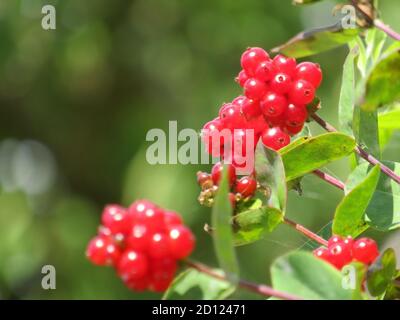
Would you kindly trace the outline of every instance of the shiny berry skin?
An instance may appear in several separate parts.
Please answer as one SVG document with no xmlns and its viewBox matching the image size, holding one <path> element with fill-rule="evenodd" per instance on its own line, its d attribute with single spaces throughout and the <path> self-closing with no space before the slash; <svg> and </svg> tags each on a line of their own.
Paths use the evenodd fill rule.
<svg viewBox="0 0 400 320">
<path fill-rule="evenodd" d="M 375 241 L 369 238 L 361 238 L 357 240 L 356 240 L 353 245 L 353 258 L 357 261 L 362 262 L 366 264 L 370 264 L 376 260 L 376 259 L 379 255 L 379 250 L 377 245 Z"/>
<path fill-rule="evenodd" d="M 236 192 L 240 193 L 244 198 L 251 197 L 253 196 L 257 188 L 257 183 L 255 179 L 251 177 L 242 177 L 241 179 L 236 182 Z"/>
<path fill-rule="evenodd" d="M 218 118 L 215 119 L 205 124 L 201 132 L 201 136 L 209 154 L 216 157 L 220 156 L 222 149 L 223 151 L 224 140 L 222 136 L 222 132 L 224 128 L 222 121 Z"/>
<path fill-rule="evenodd" d="M 335 235 L 331 237 L 328 241 L 328 247 L 330 247 L 336 244 L 344 242 L 343 241 L 343 239 L 339 236 Z"/>
<path fill-rule="evenodd" d="M 168 234 L 169 244 L 169 249 L 172 257 L 176 259 L 183 259 L 190 255 L 194 248 L 195 244 L 195 240 L 194 236 L 190 230 L 186 227 L 181 225 L 182 226 L 175 226 L 169 230 Z"/>
<path fill-rule="evenodd" d="M 284 131 L 290 135 L 291 136 L 293 136 L 301 132 L 304 126 L 303 123 L 302 125 L 296 126 L 286 126 L 284 127 Z"/>
<path fill-rule="evenodd" d="M 235 79 L 236 82 L 242 87 L 243 87 L 245 82 L 247 81 L 249 77 L 248 76 L 244 70 L 241 70 L 238 75 Z"/>
<path fill-rule="evenodd" d="M 316 64 L 309 62 L 303 62 L 299 64 L 298 64 L 296 68 L 296 74 L 295 78 L 305 80 L 312 84 L 314 88 L 318 88 L 320 85 L 322 81 L 323 75 L 322 77 L 322 72 L 318 64 Z"/>
<path fill-rule="evenodd" d="M 260 63 L 266 60 L 270 59 L 268 54 L 264 49 L 257 47 L 251 47 L 253 48 L 249 48 L 242 54 L 241 59 L 241 65 L 243 70 L 250 76 L 254 76 L 257 68 Z"/>
<path fill-rule="evenodd" d="M 126 246 L 131 249 L 141 251 L 146 251 L 148 248 L 148 246 L 152 236 L 152 232 L 151 227 L 149 227 L 144 224 L 135 224 L 126 239 Z"/>
<path fill-rule="evenodd" d="M 233 99 L 231 103 L 234 105 L 238 105 L 238 106 L 242 107 L 243 103 L 248 99 L 245 96 L 241 95 L 239 96 L 234 99 Z"/>
<path fill-rule="evenodd" d="M 296 60 L 293 58 L 288 57 L 281 55 L 276 55 L 273 59 L 273 63 L 276 68 L 281 72 L 287 74 L 291 77 L 295 76 L 296 72 Z"/>
<path fill-rule="evenodd" d="M 125 233 L 129 231 L 131 225 L 130 224 L 129 218 L 127 215 L 127 210 L 124 208 L 118 205 L 111 204 L 106 206 L 103 211 L 102 216 L 102 224 L 111 231 L 112 234 Z"/>
<path fill-rule="evenodd" d="M 221 177 L 223 170 L 223 165 L 221 162 L 217 162 L 213 167 L 211 171 L 212 179 L 215 185 L 218 185 L 221 179 Z M 235 183 L 236 178 L 236 174 L 235 169 L 231 164 L 227 164 L 228 176 L 229 182 L 231 186 Z"/>
<path fill-rule="evenodd" d="M 262 142 L 265 146 L 275 150 L 278 150 L 284 147 L 290 143 L 290 136 L 286 133 L 282 131 L 279 127 L 275 127 L 265 130 L 261 137 L 262 141 Z"/>
<path fill-rule="evenodd" d="M 313 251 L 314 256 L 325 261 L 330 263 L 330 254 L 328 249 L 324 247 L 321 247 Z"/>
<path fill-rule="evenodd" d="M 179 215 L 179 214 L 173 211 L 164 211 L 164 225 L 168 228 L 172 227 L 176 225 L 182 225 L 183 223 L 182 219 Z M 210 179 L 211 179 L 210 175 L 209 178 Z"/>
<path fill-rule="evenodd" d="M 340 270 L 346 265 L 351 262 L 353 257 L 352 255 L 352 251 L 350 247 L 343 243 L 338 243 L 333 245 L 328 248 L 330 256 L 328 261 L 338 269 Z"/>
<path fill-rule="evenodd" d="M 247 120 L 251 120 L 261 115 L 261 111 L 259 102 L 251 99 L 245 98 L 242 103 L 241 107 L 242 113 Z"/>
<path fill-rule="evenodd" d="M 237 105 L 230 103 L 228 103 L 223 105 L 220 109 L 219 113 L 219 117 L 223 123 L 224 127 L 231 129 L 240 128 L 244 128 L 246 125 L 246 120 L 242 113 L 241 112 L 241 107 Z"/>
<path fill-rule="evenodd" d="M 151 238 L 149 244 L 148 249 L 148 253 L 151 258 L 165 258 L 169 256 L 170 255 L 168 234 L 160 232 L 158 233 L 154 233 Z"/>
<path fill-rule="evenodd" d="M 268 60 L 261 62 L 256 69 L 254 77 L 261 81 L 265 82 L 270 81 L 274 73 L 275 69 L 274 65 L 273 65 L 272 61 Z"/>
<path fill-rule="evenodd" d="M 315 96 L 315 89 L 312 85 L 312 84 L 304 80 L 298 80 L 293 83 L 291 88 L 289 92 L 289 99 L 292 103 L 300 105 L 304 105 L 308 104 L 312 102 Z"/>
<path fill-rule="evenodd" d="M 277 93 L 270 91 L 272 92 L 268 92 L 260 102 L 260 108 L 265 117 L 269 118 L 272 117 L 278 117 L 285 113 L 286 109 L 287 109 L 288 105 L 287 99 L 282 95 L 276 94 Z"/>
<path fill-rule="evenodd" d="M 113 238 L 108 236 L 99 235 L 92 239 L 89 243 L 86 252 L 87 257 L 93 264 L 101 266 L 110 265 L 118 263 L 121 253 L 119 248 L 116 244 Z"/>
<path fill-rule="evenodd" d="M 143 211 L 131 211 L 133 212 L 132 217 L 134 224 L 143 224 L 149 228 L 150 228 L 152 232 L 163 229 L 164 225 L 164 218 L 163 211 L 159 208 L 156 207 L 152 208 L 148 208 Z"/>
<path fill-rule="evenodd" d="M 308 114 L 305 106 L 301 105 L 289 104 L 286 111 L 284 116 L 285 118 L 285 123 L 287 126 L 294 127 L 302 126 L 306 120 L 308 116 Z"/>
<path fill-rule="evenodd" d="M 279 94 L 284 94 L 288 93 L 291 88 L 292 82 L 292 81 L 289 75 L 280 72 L 274 75 L 270 82 L 270 89 L 275 92 Z"/>
<path fill-rule="evenodd" d="M 250 78 L 245 82 L 244 87 L 244 93 L 247 98 L 257 100 L 261 99 L 268 89 L 268 87 L 264 82 L 259 80 L 255 78 Z"/>
<path fill-rule="evenodd" d="M 124 252 L 121 257 L 118 263 L 117 267 L 117 271 L 120 277 L 125 281 L 132 281 L 140 279 L 146 276 L 149 270 L 149 265 L 147 257 L 143 254 L 137 251 L 129 249 Z"/>
</svg>

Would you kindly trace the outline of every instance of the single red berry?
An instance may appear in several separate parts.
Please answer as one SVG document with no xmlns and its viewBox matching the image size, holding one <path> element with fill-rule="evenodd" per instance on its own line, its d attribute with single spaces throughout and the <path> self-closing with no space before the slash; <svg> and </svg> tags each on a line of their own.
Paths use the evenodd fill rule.
<svg viewBox="0 0 400 320">
<path fill-rule="evenodd" d="M 294 127 L 302 126 L 306 120 L 308 116 L 308 114 L 305 106 L 301 105 L 289 104 L 286 110 L 284 117 L 286 118 L 285 123 L 287 126 Z"/>
<path fill-rule="evenodd" d="M 223 170 L 223 165 L 220 161 L 213 166 L 211 173 L 212 177 L 212 179 L 215 185 L 218 185 L 221 179 L 221 175 Z M 231 164 L 227 164 L 228 176 L 229 182 L 231 186 L 235 183 L 236 178 L 236 174 L 235 169 Z"/>
<path fill-rule="evenodd" d="M 296 68 L 296 60 L 293 58 L 287 57 L 283 55 L 276 55 L 273 59 L 273 63 L 274 65 L 279 71 L 288 75 L 291 77 L 295 76 Z"/>
<path fill-rule="evenodd" d="M 313 251 L 314 256 L 325 261 L 330 263 L 330 254 L 328 249 L 324 247 L 321 247 Z"/>
<path fill-rule="evenodd" d="M 242 87 L 243 87 L 245 82 L 247 81 L 249 77 L 248 76 L 244 70 L 241 70 L 235 79 L 236 82 Z"/>
<path fill-rule="evenodd" d="M 328 241 L 328 247 L 330 247 L 336 244 L 340 243 L 344 242 L 343 241 L 342 237 L 335 235 L 331 237 Z"/>
<path fill-rule="evenodd" d="M 298 80 L 293 83 L 291 88 L 289 92 L 289 99 L 292 103 L 300 105 L 304 105 L 308 104 L 312 102 L 315 96 L 315 89 L 312 85 L 312 84 L 304 80 Z"/>
<path fill-rule="evenodd" d="M 93 264 L 102 266 L 106 265 L 110 265 L 118 263 L 121 253 L 119 248 L 112 237 L 99 235 L 92 239 L 89 243 L 86 252 L 87 257 Z"/>
<path fill-rule="evenodd" d="M 238 105 L 238 106 L 242 107 L 243 103 L 248 99 L 245 96 L 241 95 L 239 96 L 234 99 L 233 99 L 231 103 L 234 105 Z"/>
<path fill-rule="evenodd" d="M 164 258 L 169 256 L 170 255 L 168 235 L 164 233 L 160 232 L 158 233 L 154 233 L 150 240 L 148 248 L 148 253 L 150 257 L 155 258 Z"/>
<path fill-rule="evenodd" d="M 136 250 L 143 252 L 147 250 L 152 236 L 152 232 L 151 228 L 144 224 L 135 224 L 132 228 L 131 232 L 130 233 L 126 239 L 126 246 L 131 249 Z"/>
<path fill-rule="evenodd" d="M 275 74 L 272 79 L 270 83 L 270 89 L 275 92 L 279 94 L 284 94 L 288 93 L 291 88 L 292 82 L 292 81 L 289 75 L 281 72 Z"/>
<path fill-rule="evenodd" d="M 240 193 L 244 198 L 250 197 L 254 196 L 254 194 L 257 188 L 257 182 L 254 178 L 245 176 L 236 182 L 236 192 Z"/>
<path fill-rule="evenodd" d="M 375 241 L 369 238 L 361 238 L 357 240 L 356 240 L 353 245 L 353 256 L 355 260 L 366 264 L 370 264 L 376 260 L 376 259 L 379 255 L 379 250 L 377 245 Z"/>
<path fill-rule="evenodd" d="M 127 210 L 120 206 L 115 204 L 111 204 L 106 206 L 103 211 L 101 221 L 102 219 L 102 224 L 110 230 L 112 234 L 124 233 L 128 232 L 131 226 L 129 218 L 127 214 Z"/>
<path fill-rule="evenodd" d="M 207 149 L 208 153 L 215 157 L 219 157 L 223 148 L 224 143 L 223 132 L 225 128 L 222 122 L 219 118 L 217 118 L 205 124 L 201 132 L 201 136 L 204 143 Z"/>
<path fill-rule="evenodd" d="M 262 62 L 261 62 L 256 69 L 254 77 L 261 81 L 266 82 L 270 80 L 271 80 L 275 70 L 275 68 L 271 60 L 267 60 Z"/>
<path fill-rule="evenodd" d="M 251 47 L 253 48 L 249 48 L 242 54 L 241 59 L 241 65 L 243 69 L 249 76 L 254 76 L 257 68 L 260 63 L 266 60 L 269 60 L 269 56 L 268 54 L 264 49 L 256 47 Z"/>
<path fill-rule="evenodd" d="M 145 277 L 149 270 L 149 264 L 146 255 L 137 251 L 129 249 L 124 252 L 121 257 L 118 263 L 117 267 L 117 271 L 119 275 L 123 280 L 124 282 L 137 280 Z"/>
<path fill-rule="evenodd" d="M 241 112 L 241 106 L 230 103 L 225 103 L 220 109 L 219 113 L 219 117 L 223 123 L 223 125 L 227 128 L 231 129 L 240 128 L 244 128 L 246 125 L 246 120 L 242 113 Z"/>
<path fill-rule="evenodd" d="M 343 238 L 343 242 L 352 249 L 354 244 L 354 239 L 350 236 L 346 236 L 348 237 Z"/>
<path fill-rule="evenodd" d="M 272 117 L 278 117 L 285 113 L 286 109 L 287 109 L 288 105 L 287 99 L 282 95 L 276 94 L 277 93 L 270 91 L 272 92 L 268 92 L 260 102 L 260 108 L 265 117 L 269 118 Z"/>
<path fill-rule="evenodd" d="M 155 206 L 151 207 L 147 207 L 143 210 L 137 210 L 136 211 L 137 207 L 134 203 L 133 210 L 129 209 L 131 214 L 133 223 L 136 224 L 142 224 L 146 226 L 153 232 L 160 230 L 164 227 L 164 219 L 163 210 Z"/>
<path fill-rule="evenodd" d="M 244 116 L 248 121 L 253 119 L 257 117 L 261 114 L 261 111 L 260 106 L 258 101 L 246 98 L 242 101 L 241 109 Z"/>
<path fill-rule="evenodd" d="M 182 219 L 179 214 L 173 211 L 165 211 L 164 214 L 164 223 L 167 228 L 174 227 L 172 226 L 178 225 L 182 225 L 183 223 Z M 210 179 L 211 179 L 210 175 L 209 178 Z"/>
<path fill-rule="evenodd" d="M 250 99 L 258 100 L 262 98 L 268 89 L 268 87 L 265 82 L 259 80 L 255 78 L 250 78 L 245 82 L 244 87 L 244 95 Z"/>
<path fill-rule="evenodd" d="M 286 126 L 284 127 L 284 131 L 290 135 L 291 136 L 293 136 L 301 132 L 304 126 L 302 123 L 301 125 L 297 126 Z"/>
<path fill-rule="evenodd" d="M 333 245 L 328 248 L 330 254 L 329 261 L 330 263 L 340 270 L 346 265 L 352 261 L 353 257 L 351 248 L 342 242 Z"/>
<path fill-rule="evenodd" d="M 194 248 L 195 244 L 195 240 L 194 236 L 190 230 L 190 229 L 182 225 L 180 226 L 175 226 L 170 229 L 168 234 L 170 251 L 172 256 L 177 259 L 181 259 L 185 258 L 190 255 Z"/>
<path fill-rule="evenodd" d="M 232 209 L 235 209 L 236 205 L 236 198 L 235 194 L 231 193 L 228 194 L 229 199 Z"/>
<path fill-rule="evenodd" d="M 286 133 L 282 131 L 279 127 L 275 127 L 265 130 L 261 137 L 262 141 L 262 142 L 265 146 L 275 150 L 278 150 L 287 145 L 290 143 L 290 136 Z"/>
<path fill-rule="evenodd" d="M 162 259 L 151 260 L 151 281 L 149 287 L 152 291 L 157 292 L 164 292 L 168 288 L 174 277 L 177 269 L 177 264 L 175 259 L 167 258 Z"/>
<path fill-rule="evenodd" d="M 267 127 L 268 129 L 268 124 L 265 119 L 263 115 L 261 115 L 249 121 L 248 126 L 248 128 L 250 128 L 254 130 L 255 132 L 255 137 L 259 136 Z M 254 141 L 254 144 L 257 145 L 258 140 L 257 137 Z"/>
<path fill-rule="evenodd" d="M 129 288 L 129 289 L 138 292 L 142 292 L 148 289 L 150 282 L 150 278 L 149 276 L 145 276 L 145 277 L 138 279 L 134 279 L 136 280 L 129 279 L 123 283 Z"/>
<path fill-rule="evenodd" d="M 298 64 L 296 68 L 296 79 L 306 80 L 314 86 L 314 88 L 318 88 L 320 85 L 322 81 L 322 72 L 319 65 L 309 62 L 303 62 L 299 64 Z"/>
</svg>

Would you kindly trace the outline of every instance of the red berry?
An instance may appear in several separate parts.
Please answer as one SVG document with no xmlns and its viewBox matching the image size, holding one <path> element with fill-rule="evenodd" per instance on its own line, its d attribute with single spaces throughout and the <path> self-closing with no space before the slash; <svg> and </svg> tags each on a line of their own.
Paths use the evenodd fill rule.
<svg viewBox="0 0 400 320">
<path fill-rule="evenodd" d="M 101 224 L 98 228 L 98 235 L 107 236 L 111 236 L 112 234 L 111 230 L 108 228 L 102 225 Z"/>
<path fill-rule="evenodd" d="M 165 258 L 163 259 L 151 260 L 151 278 L 150 289 L 156 292 L 162 292 L 166 290 L 172 281 L 174 277 L 175 273 L 177 269 L 177 265 L 176 260 L 169 258 Z"/>
<path fill-rule="evenodd" d="M 346 265 L 352 261 L 352 251 L 350 247 L 345 244 L 341 242 L 331 246 L 328 248 L 330 256 L 328 261 L 338 269 L 340 270 Z"/>
<path fill-rule="evenodd" d="M 260 102 L 260 106 L 261 110 L 265 117 L 269 118 L 272 117 L 278 117 L 285 113 L 286 109 L 287 109 L 288 103 L 285 97 L 274 92 L 268 92 Z"/>
<path fill-rule="evenodd" d="M 328 249 L 324 247 L 321 247 L 313 251 L 314 256 L 323 260 L 330 263 L 330 254 Z"/>
<path fill-rule="evenodd" d="M 169 228 L 176 225 L 182 225 L 183 223 L 182 219 L 179 214 L 173 211 L 165 211 L 164 214 L 164 223 L 167 228 Z M 210 177 L 208 174 L 208 179 L 210 179 Z"/>
<path fill-rule="evenodd" d="M 223 170 L 223 165 L 220 161 L 213 166 L 213 167 L 211 171 L 212 179 L 215 185 L 218 185 L 220 181 L 222 172 Z M 235 183 L 236 178 L 236 174 L 235 169 L 231 164 L 227 164 L 228 176 L 229 182 L 231 186 Z"/>
<path fill-rule="evenodd" d="M 275 92 L 281 94 L 286 94 L 291 88 L 292 81 L 289 75 L 281 72 L 275 74 L 272 79 L 270 83 L 270 89 Z"/>
<path fill-rule="evenodd" d="M 144 224 L 135 224 L 132 228 L 131 232 L 128 236 L 126 240 L 126 246 L 131 249 L 135 250 L 142 251 L 142 252 L 147 250 L 152 234 L 151 228 L 147 226 Z"/>
<path fill-rule="evenodd" d="M 258 101 L 256 101 L 251 99 L 245 98 L 242 103 L 241 107 L 243 115 L 244 115 L 247 120 L 251 120 L 259 116 L 261 113 L 260 105 L 259 105 Z"/>
<path fill-rule="evenodd" d="M 170 255 L 169 244 L 169 240 L 167 234 L 161 232 L 159 233 L 154 233 L 150 240 L 148 249 L 148 253 L 150 257 L 155 258 L 164 258 L 169 256 Z"/>
<path fill-rule="evenodd" d="M 238 75 L 235 79 L 236 82 L 242 87 L 243 87 L 245 82 L 247 81 L 249 77 L 248 76 L 244 70 L 241 70 Z"/>
<path fill-rule="evenodd" d="M 274 127 L 269 129 L 265 130 L 261 137 L 262 141 L 262 142 L 265 146 L 275 150 L 278 150 L 287 145 L 290 143 L 290 136 L 284 132 L 278 127 Z"/>
<path fill-rule="evenodd" d="M 267 127 L 268 129 L 268 124 L 265 120 L 264 116 L 261 115 L 249 121 L 248 126 L 250 128 L 254 130 L 255 132 L 255 137 L 259 136 Z M 258 141 L 257 137 L 254 141 L 254 144 L 257 145 L 257 139 Z"/>
<path fill-rule="evenodd" d="M 290 135 L 291 136 L 293 136 L 301 132 L 303 128 L 304 125 L 302 124 L 298 126 L 285 126 L 284 131 Z"/>
<path fill-rule="evenodd" d="M 144 277 L 139 279 L 131 280 L 133 279 L 129 279 L 123 283 L 131 290 L 138 292 L 140 292 L 145 291 L 148 287 L 150 283 L 150 278 L 147 276 Z"/>
<path fill-rule="evenodd" d="M 254 48 L 249 48 L 242 54 L 241 59 L 241 65 L 243 69 L 249 76 L 254 76 L 257 68 L 260 63 L 264 61 L 269 59 L 269 55 L 268 54 L 264 49 L 256 47 L 252 47 Z"/>
<path fill-rule="evenodd" d="M 250 99 L 258 100 L 261 99 L 266 92 L 268 88 L 268 87 L 264 82 L 259 80 L 255 78 L 250 78 L 245 82 L 244 87 L 244 95 Z"/>
<path fill-rule="evenodd" d="M 251 177 L 242 177 L 241 179 L 237 181 L 236 186 L 236 192 L 240 193 L 244 198 L 251 197 L 253 196 L 255 192 L 257 187 L 257 183 L 255 179 Z"/>
<path fill-rule="evenodd" d="M 315 96 L 315 89 L 312 85 L 312 84 L 304 80 L 298 80 L 293 83 L 293 84 L 289 92 L 289 96 L 290 102 L 294 103 L 295 104 L 304 105 L 308 104 L 312 102 Z"/>
<path fill-rule="evenodd" d="M 127 213 L 126 209 L 118 205 L 112 204 L 106 206 L 103 211 L 102 216 L 102 224 L 110 230 L 112 234 L 125 233 L 129 231 L 131 225 Z"/>
<path fill-rule="evenodd" d="M 147 257 L 143 254 L 137 251 L 128 249 L 124 252 L 121 257 L 118 264 L 117 269 L 118 274 L 122 278 L 124 282 L 137 280 L 145 277 L 149 270 L 149 266 Z"/>
<path fill-rule="evenodd" d="M 222 121 L 218 118 L 217 118 L 205 124 L 201 132 L 201 136 L 209 154 L 216 157 L 219 157 L 223 149 L 224 141 L 222 134 L 223 134 L 224 127 Z"/>
<path fill-rule="evenodd" d="M 243 103 L 248 99 L 245 96 L 241 95 L 239 96 L 234 99 L 233 99 L 231 103 L 234 105 L 238 105 L 238 106 L 242 107 Z"/>
<path fill-rule="evenodd" d="M 99 235 L 101 236 L 97 236 L 90 241 L 87 248 L 86 253 L 87 258 L 94 264 L 103 266 L 106 265 L 110 265 L 118 263 L 119 258 L 121 253 L 119 248 L 112 237 Z"/>
<path fill-rule="evenodd" d="M 357 240 L 356 240 L 353 245 L 353 255 L 354 259 L 360 262 L 362 262 L 366 264 L 370 264 L 376 260 L 376 259 L 379 255 L 379 250 L 377 245 L 375 241 L 369 238 L 361 238 Z"/>
<path fill-rule="evenodd" d="M 223 105 L 220 109 L 219 113 L 219 117 L 223 123 L 223 125 L 227 128 L 231 129 L 240 128 L 244 128 L 246 125 L 246 120 L 242 113 L 241 112 L 241 106 L 230 103 L 228 103 Z"/>
<path fill-rule="evenodd" d="M 330 247 L 339 243 L 342 243 L 343 241 L 343 239 L 339 236 L 335 235 L 331 237 L 328 241 L 328 247 Z"/>
<path fill-rule="evenodd" d="M 235 209 L 236 205 L 236 198 L 235 194 L 231 193 L 228 194 L 229 199 L 232 209 Z"/>
<path fill-rule="evenodd" d="M 305 80 L 312 84 L 314 88 L 318 88 L 320 85 L 322 81 L 322 72 L 318 64 L 316 64 L 309 62 L 303 62 L 299 64 L 298 64 L 296 68 L 296 79 L 300 79 Z"/>
<path fill-rule="evenodd" d="M 143 210 L 136 210 L 137 206 L 135 205 L 134 205 L 133 209 L 129 208 L 134 224 L 144 224 L 147 228 L 151 229 L 152 232 L 163 229 L 164 225 L 164 217 L 162 209 L 159 208 L 154 206 L 155 207 L 148 207 Z"/>
<path fill-rule="evenodd" d="M 296 66 L 296 60 L 293 58 L 287 57 L 282 55 L 278 55 L 274 57 L 273 62 L 274 66 L 281 72 L 287 74 L 291 77 L 295 76 Z"/>
<path fill-rule="evenodd" d="M 285 123 L 287 126 L 294 127 L 302 126 L 306 120 L 308 115 L 305 105 L 301 105 L 289 104 L 286 111 L 284 116 L 286 120 L 285 119 Z"/>
<path fill-rule="evenodd" d="M 273 64 L 271 60 L 267 60 L 262 62 L 261 62 L 256 69 L 254 77 L 261 81 L 265 82 L 269 81 L 272 77 L 275 69 Z"/>
<path fill-rule="evenodd" d="M 175 226 L 170 229 L 168 234 L 170 251 L 172 256 L 177 259 L 181 259 L 185 258 L 190 255 L 194 248 L 195 244 L 195 239 L 192 233 L 187 227 L 183 226 Z"/>
</svg>

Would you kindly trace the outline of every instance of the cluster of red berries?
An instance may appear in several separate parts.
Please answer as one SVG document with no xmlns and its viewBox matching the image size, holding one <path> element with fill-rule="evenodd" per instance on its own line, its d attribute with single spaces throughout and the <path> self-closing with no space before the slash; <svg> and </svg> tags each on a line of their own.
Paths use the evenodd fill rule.
<svg viewBox="0 0 400 320">
<path fill-rule="evenodd" d="M 315 256 L 331 264 L 340 270 L 346 265 L 354 261 L 360 262 L 369 265 L 374 262 L 379 255 L 379 250 L 375 241 L 369 238 L 361 238 L 357 240 L 353 240 L 350 236 L 343 238 L 338 236 L 334 236 L 329 239 L 327 248 L 321 247 L 314 251 Z"/>
<path fill-rule="evenodd" d="M 229 193 L 229 197 L 232 207 L 235 208 L 236 202 L 242 199 L 247 199 L 253 197 L 256 191 L 257 187 L 257 183 L 256 179 L 252 176 L 244 176 L 239 179 L 237 177 L 235 167 L 231 164 L 227 164 L 228 179 L 230 187 L 231 192 Z M 202 189 L 202 192 L 199 199 L 202 204 L 207 204 L 211 205 L 221 179 L 221 175 L 223 171 L 223 165 L 220 161 L 212 167 L 211 174 L 204 172 L 197 172 L 197 179 L 198 183 Z"/>
<path fill-rule="evenodd" d="M 233 140 L 241 140 L 243 146 L 246 142 L 245 129 L 253 129 L 255 146 L 260 137 L 264 145 L 273 149 L 278 150 L 290 143 L 290 137 L 300 132 L 308 116 L 306 105 L 312 102 L 315 96 L 315 90 L 320 86 L 322 79 L 322 73 L 319 65 L 309 62 L 304 62 L 297 64 L 295 59 L 279 55 L 271 59 L 266 51 L 260 48 L 254 47 L 246 50 L 241 57 L 241 63 L 242 69 L 235 80 L 244 88 L 244 96 L 237 97 L 230 103 L 223 104 L 219 112 L 219 116 L 206 124 L 203 128 L 203 139 L 209 153 L 216 157 L 223 156 L 228 145 L 233 156 L 241 151 L 244 155 L 245 148 L 234 150 L 233 141 L 226 141 L 221 137 L 218 146 L 213 146 L 213 137 L 226 128 L 232 132 Z M 214 142 L 219 140 L 215 137 Z"/>
<path fill-rule="evenodd" d="M 115 267 L 116 271 L 128 288 L 136 291 L 151 290 L 155 292 L 162 292 L 166 290 L 173 279 L 177 268 L 177 260 L 186 258 L 194 250 L 195 239 L 191 231 L 183 225 L 183 221 L 177 213 L 160 208 L 150 201 L 144 200 L 138 200 L 127 209 L 117 205 L 107 205 L 104 209 L 102 215 L 102 224 L 99 229 L 99 234 L 89 242 L 86 253 L 89 260 L 96 265 L 110 265 Z"/>
</svg>

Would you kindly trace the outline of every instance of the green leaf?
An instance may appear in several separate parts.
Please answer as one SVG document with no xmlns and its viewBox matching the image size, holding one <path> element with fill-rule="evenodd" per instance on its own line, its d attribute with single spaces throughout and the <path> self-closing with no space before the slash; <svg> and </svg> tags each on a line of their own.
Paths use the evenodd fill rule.
<svg viewBox="0 0 400 320">
<path fill-rule="evenodd" d="M 270 196 L 267 202 L 268 206 L 276 208 L 280 210 L 284 213 L 286 209 L 287 193 L 285 171 L 281 157 L 279 153 L 263 146 L 262 142 L 260 142 L 257 147 L 255 158 L 255 168 L 257 176 L 257 179 L 262 187 L 269 190 Z"/>
<path fill-rule="evenodd" d="M 311 4 L 322 1 L 320 0 L 293 0 L 293 4 L 296 5 L 300 5 Z"/>
<path fill-rule="evenodd" d="M 380 166 L 375 166 L 362 181 L 353 188 L 342 200 L 336 209 L 332 229 L 333 234 L 344 236 L 349 236 L 356 237 L 368 228 L 368 226 L 364 218 L 366 209 L 375 191 L 380 175 Z"/>
<path fill-rule="evenodd" d="M 296 251 L 288 254 L 277 259 L 272 265 L 271 270 L 272 282 L 274 289 L 280 290 L 292 294 L 297 295 L 306 299 L 325 300 L 348 300 L 352 299 L 353 294 L 352 290 L 347 290 L 342 287 L 342 276 L 340 272 L 331 265 L 321 260 L 314 257 L 311 253 L 307 252 Z"/>
<path fill-rule="evenodd" d="M 230 203 L 228 194 L 229 192 L 229 185 L 226 166 L 225 165 L 223 172 L 222 177 L 212 210 L 212 226 L 214 230 L 213 235 L 214 245 L 216 254 L 219 264 L 231 282 L 236 283 L 238 280 L 239 269 L 234 248 L 234 242 L 231 224 L 232 212 L 232 208 Z"/>
<path fill-rule="evenodd" d="M 281 46 L 272 49 L 272 52 L 277 53 L 282 53 L 288 56 L 299 58 L 316 54 L 338 47 L 347 43 L 354 39 L 358 34 L 360 30 L 358 29 L 343 29 L 340 22 L 333 25 L 314 29 L 300 33 Z"/>
<path fill-rule="evenodd" d="M 261 239 L 268 233 L 273 231 L 283 220 L 283 213 L 279 210 L 275 208 L 267 207 L 261 207 L 263 208 L 255 209 L 243 212 L 234 216 L 232 222 L 234 229 L 234 242 L 237 246 L 251 243 Z"/>
<path fill-rule="evenodd" d="M 379 296 L 385 293 L 388 288 L 391 284 L 396 274 L 396 257 L 395 253 L 393 249 L 389 248 L 380 256 L 370 268 L 368 272 L 367 283 L 369 292 L 373 296 Z"/>
<path fill-rule="evenodd" d="M 235 287 L 228 282 L 216 279 L 206 274 L 193 269 L 187 269 L 177 276 L 163 296 L 163 300 L 221 300 L 226 298 L 234 292 Z M 213 272 L 223 274 L 222 270 L 214 269 Z"/>
<path fill-rule="evenodd" d="M 370 112 L 365 111 L 359 107 L 356 107 L 354 113 L 353 126 L 353 130 L 358 144 L 367 149 L 369 153 L 379 159 L 381 158 L 381 152 L 379 142 L 378 116 L 378 114 L 376 111 Z"/>
<path fill-rule="evenodd" d="M 373 111 L 378 108 L 396 101 L 400 100 L 400 50 L 399 50 L 382 59 L 373 69 L 368 78 L 363 101 L 362 108 L 367 111 Z"/>
<path fill-rule="evenodd" d="M 338 113 L 339 111 L 339 123 L 341 131 L 349 135 L 353 135 L 353 118 L 355 98 L 355 79 L 354 60 L 358 53 L 358 47 L 353 46 L 350 51 L 345 61 L 343 68 L 342 79 L 342 83 L 340 92 Z"/>
<path fill-rule="evenodd" d="M 317 136 L 308 138 L 292 147 L 288 149 L 284 149 L 280 152 L 284 164 L 287 180 L 292 180 L 321 167 L 333 161 L 346 156 L 352 152 L 355 146 L 355 142 L 353 138 L 347 135 L 340 133 L 328 133 Z"/>
<path fill-rule="evenodd" d="M 380 129 L 389 129 L 396 130 L 400 129 L 400 109 L 396 109 L 385 113 L 379 114 L 378 118 L 379 128 Z"/>
<path fill-rule="evenodd" d="M 400 227 L 400 185 L 395 182 L 384 174 L 381 174 L 375 191 L 370 202 L 366 210 L 366 222 L 372 227 L 381 231 L 386 231 L 395 229 Z M 369 168 L 370 168 L 368 163 L 363 163 L 356 168 L 350 175 L 345 187 L 345 192 L 348 193 L 368 175 Z M 383 161 L 383 163 L 396 173 L 400 175 L 400 163 L 391 162 L 389 161 Z"/>
</svg>

